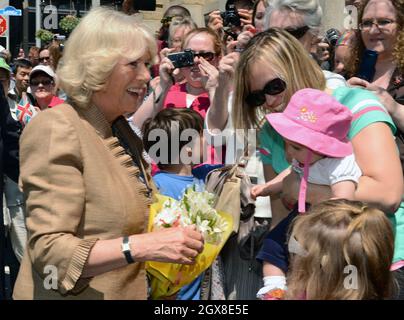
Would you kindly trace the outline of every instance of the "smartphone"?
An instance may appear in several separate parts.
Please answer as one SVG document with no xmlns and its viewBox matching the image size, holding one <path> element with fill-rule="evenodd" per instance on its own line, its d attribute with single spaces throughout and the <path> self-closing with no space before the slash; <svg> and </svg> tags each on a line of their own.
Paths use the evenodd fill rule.
<svg viewBox="0 0 404 320">
<path fill-rule="evenodd" d="M 372 82 L 375 74 L 375 66 L 377 61 L 378 55 L 379 54 L 375 51 L 366 49 L 363 54 L 360 65 L 359 70 L 356 76 L 369 82 Z"/>
</svg>

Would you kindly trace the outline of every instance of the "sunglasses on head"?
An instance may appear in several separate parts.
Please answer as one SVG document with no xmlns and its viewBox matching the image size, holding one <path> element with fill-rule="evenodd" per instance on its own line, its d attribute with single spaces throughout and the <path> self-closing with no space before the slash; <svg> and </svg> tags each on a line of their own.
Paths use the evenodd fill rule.
<svg viewBox="0 0 404 320">
<path fill-rule="evenodd" d="M 311 27 L 305 26 L 301 26 L 303 27 L 295 28 L 286 28 L 285 30 L 290 34 L 297 39 L 299 39 L 303 37 L 307 32 L 310 28 Z"/>
<path fill-rule="evenodd" d="M 216 54 L 212 52 L 200 52 L 198 53 L 193 51 L 194 58 L 195 57 L 201 57 L 205 59 L 207 61 L 211 61 L 215 58 Z"/>
<path fill-rule="evenodd" d="M 49 79 L 44 79 L 40 80 L 38 79 L 34 79 L 30 81 L 30 85 L 33 86 L 39 86 L 41 84 L 44 86 L 48 86 L 52 84 L 53 84 L 53 80 Z"/>
<path fill-rule="evenodd" d="M 246 98 L 245 101 L 249 106 L 254 107 L 260 106 L 264 104 L 266 100 L 265 94 L 266 95 L 276 95 L 282 93 L 286 88 L 286 82 L 283 80 L 279 78 L 275 78 L 275 79 L 269 81 L 262 90 L 256 91 L 251 92 Z"/>
</svg>

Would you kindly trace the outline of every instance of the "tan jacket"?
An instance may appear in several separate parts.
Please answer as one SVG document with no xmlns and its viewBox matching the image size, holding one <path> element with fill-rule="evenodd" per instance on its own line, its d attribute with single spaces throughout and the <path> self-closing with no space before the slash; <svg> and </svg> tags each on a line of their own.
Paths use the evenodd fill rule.
<svg viewBox="0 0 404 320">
<path fill-rule="evenodd" d="M 42 112 L 29 123 L 23 132 L 20 149 L 21 181 L 27 200 L 27 225 L 29 236 L 27 247 L 14 290 L 14 299 L 146 299 L 147 295 L 146 276 L 143 263 L 135 263 L 90 279 L 81 279 L 80 277 L 91 248 L 98 239 L 111 239 L 127 235 L 143 233 L 147 224 L 148 206 L 151 201 L 146 195 L 148 191 L 138 177 L 139 171 L 113 135 L 110 126 L 100 111 L 94 106 L 84 110 L 75 109 L 67 103 Z M 57 290 L 49 289 L 56 286 L 51 279 L 53 269 L 57 271 Z"/>
</svg>

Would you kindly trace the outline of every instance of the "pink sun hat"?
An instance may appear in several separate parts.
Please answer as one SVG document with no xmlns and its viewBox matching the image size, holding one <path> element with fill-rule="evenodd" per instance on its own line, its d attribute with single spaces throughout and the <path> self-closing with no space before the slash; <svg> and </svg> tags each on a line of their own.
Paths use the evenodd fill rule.
<svg viewBox="0 0 404 320">
<path fill-rule="evenodd" d="M 265 116 L 271 125 L 280 135 L 289 140 L 302 145 L 316 152 L 330 157 L 341 158 L 349 155 L 353 153 L 352 146 L 347 137 L 350 128 L 353 115 L 349 109 L 340 103 L 333 97 L 322 91 L 314 89 L 303 89 L 296 92 L 292 97 L 285 110 L 281 113 L 272 113 Z"/>
</svg>

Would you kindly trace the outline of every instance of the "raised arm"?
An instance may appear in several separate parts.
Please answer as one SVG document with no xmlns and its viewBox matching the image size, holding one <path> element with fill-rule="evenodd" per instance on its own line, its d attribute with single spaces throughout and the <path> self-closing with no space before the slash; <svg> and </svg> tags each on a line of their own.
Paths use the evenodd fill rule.
<svg viewBox="0 0 404 320">
<path fill-rule="evenodd" d="M 159 83 L 154 91 L 148 97 L 143 103 L 132 117 L 133 124 L 138 128 L 142 128 L 143 123 L 148 119 L 154 116 L 163 108 L 165 99 L 169 90 L 173 84 L 173 79 L 172 74 L 174 70 L 174 67 L 171 61 L 165 56 L 161 61 L 159 69 L 160 79 Z"/>
<path fill-rule="evenodd" d="M 233 79 L 236 65 L 238 61 L 239 57 L 238 53 L 234 52 L 227 55 L 222 58 L 219 64 L 219 73 L 218 84 L 214 94 L 211 98 L 211 102 L 207 116 L 207 127 L 211 130 L 224 130 L 226 124 L 229 117 L 228 106 L 229 100 L 229 96 L 232 89 Z"/>
</svg>

